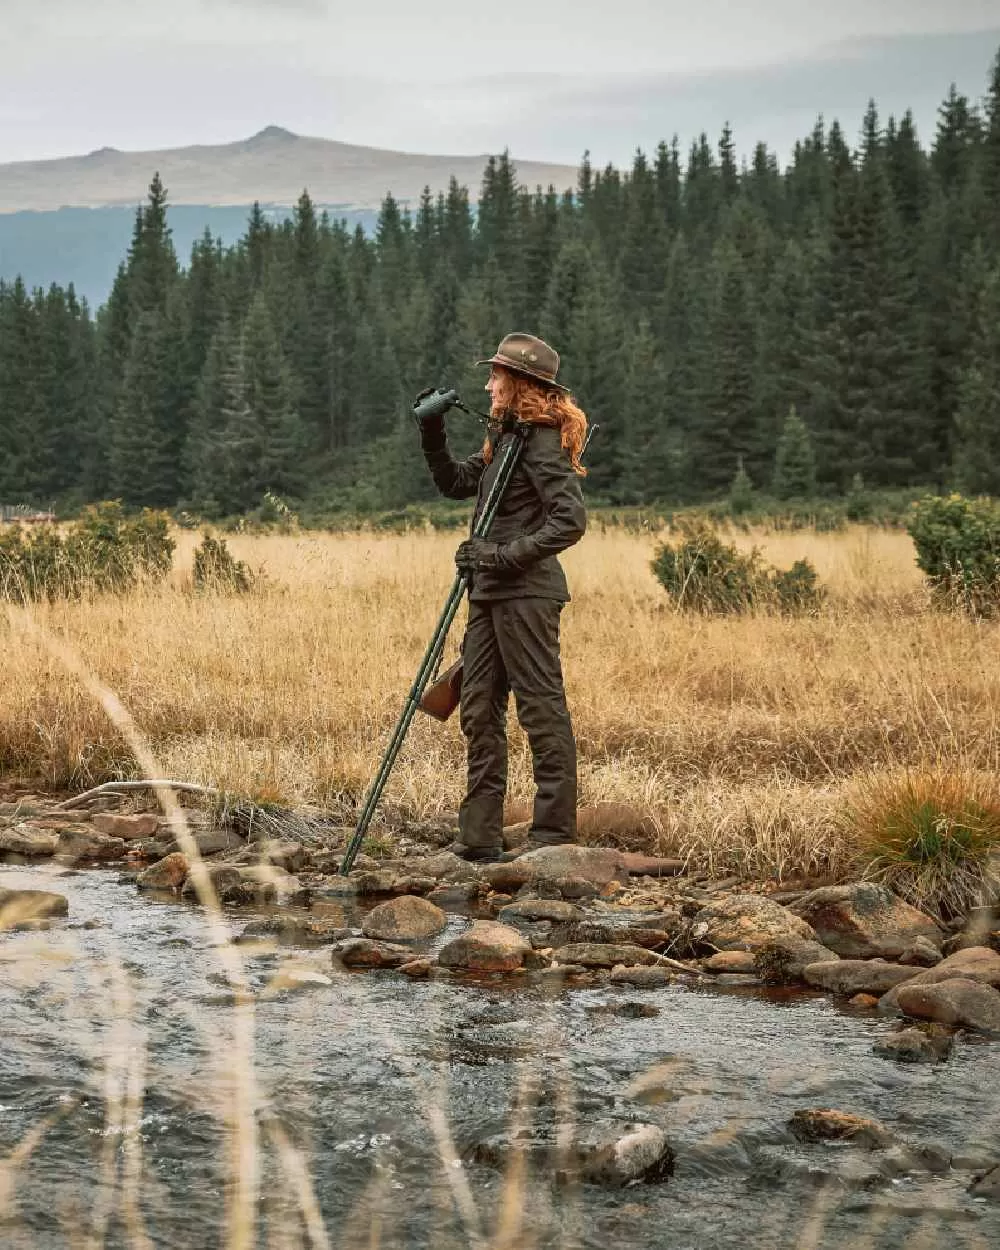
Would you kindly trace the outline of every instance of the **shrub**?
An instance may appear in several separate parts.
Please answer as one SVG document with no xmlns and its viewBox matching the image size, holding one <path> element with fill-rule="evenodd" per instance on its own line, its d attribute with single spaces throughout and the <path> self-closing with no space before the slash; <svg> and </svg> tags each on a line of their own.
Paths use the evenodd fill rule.
<svg viewBox="0 0 1000 1250">
<path fill-rule="evenodd" d="M 0 599 L 22 603 L 35 600 L 77 597 L 87 592 L 125 592 L 141 580 L 160 581 L 170 569 L 175 544 L 169 535 L 167 515 L 147 510 L 137 517 L 126 517 L 119 502 L 105 502 L 85 509 L 80 519 L 61 532 L 54 526 L 45 525 L 27 532 L 16 526 L 0 532 Z"/>
<path fill-rule="evenodd" d="M 193 586 L 200 591 L 208 590 L 225 593 L 246 593 L 251 590 L 254 580 L 254 576 L 247 565 L 232 556 L 224 539 L 216 539 L 206 532 L 195 554 L 193 572 Z"/>
<path fill-rule="evenodd" d="M 766 566 L 756 548 L 745 554 L 725 542 L 704 522 L 685 520 L 678 523 L 679 539 L 676 545 L 662 544 L 655 553 L 651 566 L 657 579 L 677 606 L 709 614 L 746 612 L 758 608 L 770 608 L 792 613 L 815 610 L 825 594 L 819 586 L 815 571 L 807 560 L 798 561 L 791 569 L 782 571 Z"/>
<path fill-rule="evenodd" d="M 917 549 L 917 564 L 927 577 L 936 602 L 945 607 L 957 608 L 982 617 L 995 616 L 1000 605 L 1000 503 L 986 498 L 970 500 L 955 494 L 946 497 L 929 497 L 913 503 L 907 527 Z"/>
<path fill-rule="evenodd" d="M 945 920 L 963 914 L 971 907 L 992 905 L 1000 899 L 1000 795 L 993 780 L 977 774 L 929 770 L 876 775 L 860 783 L 846 814 L 847 832 L 857 844 L 858 861 L 865 877 L 883 883 L 905 900 Z"/>
</svg>

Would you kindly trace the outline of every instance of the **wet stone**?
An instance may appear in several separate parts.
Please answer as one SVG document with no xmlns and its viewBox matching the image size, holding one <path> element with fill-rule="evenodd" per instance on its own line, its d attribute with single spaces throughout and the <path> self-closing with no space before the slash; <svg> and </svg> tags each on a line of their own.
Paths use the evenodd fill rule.
<svg viewBox="0 0 1000 1250">
<path fill-rule="evenodd" d="M 362 932 L 365 937 L 405 942 L 418 941 L 432 937 L 444 929 L 447 922 L 446 913 L 427 899 L 414 896 L 401 896 L 378 905 L 366 914 L 362 922 Z"/>
<path fill-rule="evenodd" d="M 610 982 L 615 985 L 627 985 L 637 989 L 658 989 L 671 984 L 675 975 L 668 968 L 661 966 L 640 967 L 636 966 L 617 965 L 610 970 Z"/>
<path fill-rule="evenodd" d="M 808 984 L 835 994 L 847 996 L 863 993 L 880 996 L 889 990 L 917 975 L 913 967 L 877 959 L 867 960 L 845 960 L 823 961 L 809 964 L 804 971 L 804 979 Z"/>
<path fill-rule="evenodd" d="M 180 890 L 188 874 L 188 862 L 186 857 L 179 852 L 170 854 L 150 866 L 141 873 L 136 880 L 137 888 L 144 890 Z"/>
<path fill-rule="evenodd" d="M 332 956 L 333 961 L 349 968 L 400 968 L 404 965 L 413 962 L 413 951 L 406 946 L 364 938 L 352 938 L 338 943 L 333 949 Z"/>
<path fill-rule="evenodd" d="M 477 972 L 501 972 L 512 971 L 522 966 L 525 957 L 531 949 L 530 944 L 521 933 L 509 926 L 490 921 L 476 921 L 465 932 L 442 947 L 437 959 L 442 967 Z"/>
<path fill-rule="evenodd" d="M 827 1142 L 848 1142 L 869 1149 L 882 1148 L 894 1143 L 893 1135 L 877 1121 L 832 1109 L 802 1109 L 795 1112 L 789 1122 L 788 1128 L 798 1140 L 806 1143 Z"/>
<path fill-rule="evenodd" d="M 515 902 L 501 909 L 499 916 L 501 922 L 516 924 L 520 921 L 537 921 L 568 922 L 576 919 L 581 914 L 578 908 L 565 901 L 536 899 Z"/>
<path fill-rule="evenodd" d="M 592 943 L 574 943 L 557 948 L 553 953 L 554 958 L 558 963 L 578 964 L 588 967 L 612 968 L 617 965 L 633 966 L 638 965 L 656 965 L 657 957 L 645 948 L 630 944 Z"/>
<path fill-rule="evenodd" d="M 23 926 L 29 926 L 68 914 L 68 900 L 63 896 L 54 892 L 0 888 L 0 931 L 15 930 Z"/>
<path fill-rule="evenodd" d="M 155 837 L 160 824 L 160 817 L 154 813 L 126 814 L 97 813 L 90 819 L 94 829 L 103 834 L 129 841 Z"/>
<path fill-rule="evenodd" d="M 950 1038 L 933 1039 L 919 1028 L 906 1028 L 887 1035 L 876 1042 L 873 1047 L 873 1052 L 881 1057 L 904 1063 L 936 1063 L 947 1057 L 952 1044 Z"/>
</svg>

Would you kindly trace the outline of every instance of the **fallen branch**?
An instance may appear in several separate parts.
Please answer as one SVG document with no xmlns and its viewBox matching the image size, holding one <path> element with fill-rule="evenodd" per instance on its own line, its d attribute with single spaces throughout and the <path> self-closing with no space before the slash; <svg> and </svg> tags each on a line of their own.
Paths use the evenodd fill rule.
<svg viewBox="0 0 1000 1250">
<path fill-rule="evenodd" d="M 182 792 L 196 793 L 216 797 L 223 793 L 216 788 L 188 782 L 169 780 L 130 780 L 104 783 L 57 805 L 56 811 L 68 810 L 81 805 L 91 798 L 104 794 L 125 793 L 146 789 L 167 788 Z"/>
</svg>

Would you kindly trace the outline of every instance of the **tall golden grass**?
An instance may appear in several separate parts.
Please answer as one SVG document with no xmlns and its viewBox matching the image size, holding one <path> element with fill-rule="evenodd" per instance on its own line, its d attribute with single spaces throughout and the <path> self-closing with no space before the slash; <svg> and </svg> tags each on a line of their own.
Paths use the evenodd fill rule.
<svg viewBox="0 0 1000 1250">
<path fill-rule="evenodd" d="M 996 770 L 1000 684 L 996 627 L 932 611 L 906 534 L 858 527 L 834 534 L 802 532 L 737 536 L 737 545 L 758 545 L 773 564 L 810 558 L 831 593 L 822 614 L 805 620 L 763 615 L 714 620 L 676 613 L 648 569 L 655 538 L 597 524 L 564 559 L 574 598 L 564 615 L 564 668 L 579 747 L 583 836 L 682 854 L 712 871 L 774 876 L 838 874 L 852 854 L 839 817 L 852 784 L 872 770 L 927 767 Z M 456 536 L 447 534 L 239 536 L 228 539 L 233 554 L 266 575 L 253 595 L 232 597 L 191 593 L 190 572 L 196 537 L 182 532 L 171 581 L 124 596 L 42 605 L 1 615 L 0 773 L 62 791 L 137 772 L 132 751 L 87 690 L 54 658 L 37 627 L 58 636 L 122 703 L 168 774 L 283 803 L 334 808 L 349 820 L 372 775 L 450 585 Z M 446 727 L 419 717 L 393 775 L 383 810 L 388 818 L 455 810 L 462 794 L 464 747 L 455 717 Z M 512 723 L 510 814 L 519 817 L 531 796 L 530 759 L 524 738 Z"/>
</svg>

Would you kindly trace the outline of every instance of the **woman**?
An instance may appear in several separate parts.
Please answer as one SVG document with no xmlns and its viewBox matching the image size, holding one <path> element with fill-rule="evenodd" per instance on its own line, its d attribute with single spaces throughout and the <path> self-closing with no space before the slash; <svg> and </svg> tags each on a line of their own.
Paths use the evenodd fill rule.
<svg viewBox="0 0 1000 1250">
<path fill-rule="evenodd" d="M 478 497 L 473 529 L 509 438 L 525 436 L 525 447 L 486 539 L 468 539 L 456 551 L 456 567 L 470 578 L 468 623 L 462 649 L 461 724 L 468 750 L 468 788 L 459 812 L 460 836 L 451 849 L 470 861 L 501 859 L 503 810 L 507 781 L 506 713 L 511 690 L 531 749 L 536 790 L 528 849 L 575 841 L 577 785 L 575 743 L 564 691 L 559 648 L 560 613 L 569 596 L 566 579 L 556 555 L 581 539 L 587 520 L 579 480 L 585 473 L 580 463 L 587 425 L 586 416 L 556 379 L 560 357 L 549 345 L 531 335 L 516 332 L 504 338 L 491 360 L 477 362 L 490 365 L 491 425 L 481 452 L 457 462 L 448 450 L 442 413 L 425 420 L 421 427 L 422 448 L 436 485 L 447 498 Z"/>
</svg>

